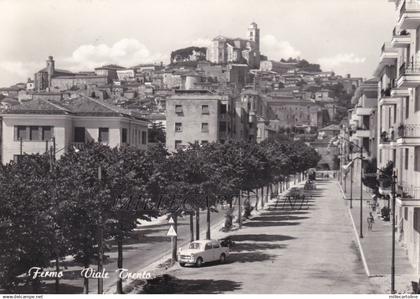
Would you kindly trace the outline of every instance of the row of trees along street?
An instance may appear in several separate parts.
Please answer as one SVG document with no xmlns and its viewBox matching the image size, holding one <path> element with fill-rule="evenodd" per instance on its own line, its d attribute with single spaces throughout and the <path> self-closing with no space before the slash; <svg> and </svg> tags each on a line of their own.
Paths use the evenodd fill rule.
<svg viewBox="0 0 420 299">
<path fill-rule="evenodd" d="M 316 151 L 302 142 L 297 142 L 277 137 L 258 144 L 235 141 L 222 144 L 212 143 L 205 146 L 194 145 L 170 155 L 162 145 L 153 145 L 146 151 L 128 147 L 113 148 L 97 143 L 86 144 L 82 149 L 71 148 L 56 162 L 52 152 L 41 155 L 24 155 L 18 163 L 12 162 L 0 168 L 0 286 L 12 293 L 20 283 L 31 283 L 34 293 L 40 292 L 40 280 L 21 275 L 34 266 L 45 268 L 55 265 L 55 271 L 60 272 L 60 262 L 70 254 L 81 267 L 88 267 L 95 262 L 101 270 L 104 248 L 103 240 L 116 240 L 118 252 L 117 267 L 123 269 L 123 243 L 128 234 L 142 222 L 160 215 L 170 215 L 174 220 L 176 230 L 177 217 L 186 215 L 190 218 L 191 236 L 193 240 L 194 219 L 199 217 L 199 209 L 207 210 L 207 238 L 211 238 L 210 223 L 210 211 L 216 209 L 218 204 L 232 204 L 233 199 L 241 200 L 241 194 L 256 193 L 258 202 L 258 193 L 271 192 L 271 188 L 286 180 L 289 175 L 303 172 L 309 168 L 315 167 L 320 158 Z M 84 279 L 84 293 L 89 291 L 89 279 Z M 122 293 L 122 280 L 117 281 L 117 292 Z M 195 226 L 196 233 L 200 231 L 198 218 Z M 59 293 L 59 277 L 54 284 Z"/>
</svg>

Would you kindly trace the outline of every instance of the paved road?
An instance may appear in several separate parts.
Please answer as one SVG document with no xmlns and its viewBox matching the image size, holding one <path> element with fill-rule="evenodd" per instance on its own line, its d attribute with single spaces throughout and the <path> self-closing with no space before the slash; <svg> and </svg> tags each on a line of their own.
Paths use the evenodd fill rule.
<svg viewBox="0 0 420 299">
<path fill-rule="evenodd" d="M 317 183 L 317 190 L 313 191 L 313 196 L 306 208 L 301 210 L 286 209 L 282 207 L 283 201 L 271 204 L 271 208 L 244 224 L 244 228 L 231 234 L 236 243 L 227 263 L 222 265 L 209 265 L 202 268 L 189 267 L 185 268 L 176 267 L 168 273 L 176 278 L 176 286 L 171 291 L 175 293 L 179 292 L 186 293 L 373 293 L 377 292 L 377 286 L 372 284 L 366 276 L 359 255 L 351 223 L 337 185 L 334 181 L 322 181 Z"/>
<path fill-rule="evenodd" d="M 165 255 L 170 253 L 171 247 L 171 240 L 166 235 L 170 225 L 165 222 L 161 224 L 140 226 L 138 230 L 134 232 L 131 238 L 125 240 L 123 248 L 124 252 L 124 260 L 123 267 L 130 272 L 142 272 L 144 268 L 157 261 Z M 71 279 L 65 279 L 61 280 L 61 293 L 81 293 L 83 290 L 83 281 L 80 277 L 80 266 L 70 264 L 65 271 L 65 276 L 71 276 Z M 109 278 L 104 279 L 104 290 L 106 291 L 116 286 L 117 276 L 115 271 L 117 268 L 117 246 L 111 242 L 110 247 L 110 251 L 104 252 L 107 257 L 103 268 L 109 273 Z M 178 247 L 190 241 L 190 235 L 189 216 L 178 219 Z M 211 226 L 224 221 L 224 216 L 225 210 L 220 207 L 217 212 L 211 212 Z M 206 211 L 201 211 L 200 216 L 200 237 L 204 239 L 206 232 Z M 97 293 L 97 279 L 90 279 L 89 284 L 90 293 Z M 54 290 L 52 285 L 52 281 L 48 282 L 48 288 L 53 294 Z M 96 269 L 96 264 L 90 267 Z"/>
</svg>

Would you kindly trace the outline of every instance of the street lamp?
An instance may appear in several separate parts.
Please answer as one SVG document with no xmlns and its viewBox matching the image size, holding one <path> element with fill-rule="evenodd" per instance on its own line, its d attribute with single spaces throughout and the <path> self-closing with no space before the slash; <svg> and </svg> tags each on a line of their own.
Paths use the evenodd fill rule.
<svg viewBox="0 0 420 299">
<path fill-rule="evenodd" d="M 363 239 L 363 184 L 362 180 L 363 176 L 363 164 L 362 166 L 363 158 L 363 147 L 360 146 L 340 136 L 339 137 L 348 142 L 352 145 L 355 146 L 360 149 L 360 156 L 353 159 L 348 165 L 342 167 L 346 170 L 353 165 L 353 163 L 356 159 L 360 159 L 361 163 L 360 170 L 360 232 L 359 237 Z M 352 182 L 352 177 L 351 179 L 351 184 Z M 351 193 L 351 197 L 352 199 L 352 195 Z"/>
</svg>

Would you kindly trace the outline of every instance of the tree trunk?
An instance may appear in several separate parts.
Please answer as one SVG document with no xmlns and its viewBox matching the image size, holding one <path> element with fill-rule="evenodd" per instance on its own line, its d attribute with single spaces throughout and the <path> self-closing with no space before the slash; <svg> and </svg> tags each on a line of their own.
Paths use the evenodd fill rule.
<svg viewBox="0 0 420 299">
<path fill-rule="evenodd" d="M 84 276 L 83 288 L 83 292 L 84 294 L 88 294 L 89 292 L 89 278 L 85 277 Z M 89 258 L 85 258 L 84 267 L 85 269 L 89 267 Z"/>
<path fill-rule="evenodd" d="M 173 255 L 173 261 L 177 261 L 177 236 L 173 237 L 173 239 L 174 243 L 172 257 Z M 174 228 L 175 232 L 177 232 L 178 214 L 179 213 L 174 213 L 173 217 L 174 223 Z"/>
<path fill-rule="evenodd" d="M 38 294 L 40 290 L 39 291 L 40 282 L 39 277 L 37 277 L 33 279 L 32 282 L 32 289 L 34 294 Z"/>
<path fill-rule="evenodd" d="M 239 228 L 242 228 L 242 217 L 241 212 L 242 214 L 241 203 L 241 191 L 239 192 L 238 201 L 238 222 Z"/>
<path fill-rule="evenodd" d="M 102 216 L 99 221 L 99 225 L 98 242 L 98 260 L 97 271 L 100 273 L 102 273 L 103 269 L 103 255 L 104 257 L 103 250 L 103 227 Z M 103 278 L 99 277 L 98 280 L 98 294 L 103 294 Z"/>
<path fill-rule="evenodd" d="M 196 212 L 196 240 L 200 240 L 200 209 L 198 208 Z"/>
<path fill-rule="evenodd" d="M 118 269 L 122 269 L 123 267 L 123 243 L 122 228 L 120 224 L 120 231 L 118 235 L 117 242 L 118 255 L 117 260 L 117 267 Z M 122 279 L 120 276 L 120 273 L 118 273 L 117 288 L 117 293 L 119 294 L 123 294 Z"/>
<path fill-rule="evenodd" d="M 210 229 L 211 221 L 210 217 L 211 217 L 209 201 L 208 197 L 206 198 L 207 210 L 207 224 L 206 239 L 210 240 L 211 238 L 211 233 Z"/>
<path fill-rule="evenodd" d="M 264 200 L 262 196 L 261 199 L 261 208 L 264 209 Z M 264 187 L 260 188 L 263 189 L 263 188 Z"/>
<path fill-rule="evenodd" d="M 190 217 L 190 241 L 193 242 L 194 240 L 194 214 L 191 210 Z"/>
<path fill-rule="evenodd" d="M 55 263 L 56 269 L 56 273 L 58 274 L 60 272 L 59 259 L 59 253 L 57 247 L 55 252 L 56 256 Z M 58 294 L 59 294 L 60 290 L 59 291 L 60 286 L 59 288 L 60 278 L 59 278 L 57 274 L 57 276 L 55 279 L 55 293 Z"/>
<path fill-rule="evenodd" d="M 258 195 L 258 187 L 255 192 L 256 196 L 255 210 L 258 211 L 259 196 Z M 262 205 L 263 207 L 263 203 L 262 201 Z"/>
</svg>

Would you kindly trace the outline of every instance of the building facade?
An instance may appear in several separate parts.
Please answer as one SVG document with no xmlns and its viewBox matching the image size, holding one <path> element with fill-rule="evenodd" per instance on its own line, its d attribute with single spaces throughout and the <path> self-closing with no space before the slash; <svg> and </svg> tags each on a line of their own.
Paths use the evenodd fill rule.
<svg viewBox="0 0 420 299">
<path fill-rule="evenodd" d="M 205 90 L 178 90 L 174 95 L 166 98 L 166 146 L 168 150 L 172 152 L 185 147 L 192 143 L 196 143 L 205 144 L 213 142 L 224 142 L 232 137 L 234 132 L 233 122 L 234 118 L 234 108 L 233 101 L 230 97 L 213 94 Z"/>
<path fill-rule="evenodd" d="M 147 120 L 135 117 L 118 108 L 98 100 L 83 96 L 67 100 L 58 101 L 51 99 L 37 99 L 15 106 L 1 114 L 2 120 L 2 136 L 3 140 L 2 155 L 2 163 L 5 164 L 13 160 L 18 160 L 21 155 L 28 154 L 44 153 L 53 142 L 56 149 L 56 158 L 60 157 L 71 146 L 79 147 L 88 142 L 95 141 L 103 143 L 113 147 L 124 145 L 128 145 L 143 149 L 147 149 Z"/>
<path fill-rule="evenodd" d="M 394 0 L 397 16 L 396 25 L 393 31 L 391 40 L 384 43 L 381 49 L 380 61 L 374 75 L 379 79 L 378 88 L 378 109 L 377 132 L 380 137 L 378 141 L 378 167 L 383 167 L 392 160 L 397 178 L 397 191 L 398 195 L 396 203 L 397 231 L 398 238 L 403 246 L 407 249 L 409 260 L 420 275 L 420 66 L 419 62 L 420 56 L 420 20 L 418 16 L 420 12 L 420 6 L 417 1 L 407 0 Z M 389 187 L 383 186 L 380 192 L 389 194 Z"/>
</svg>

